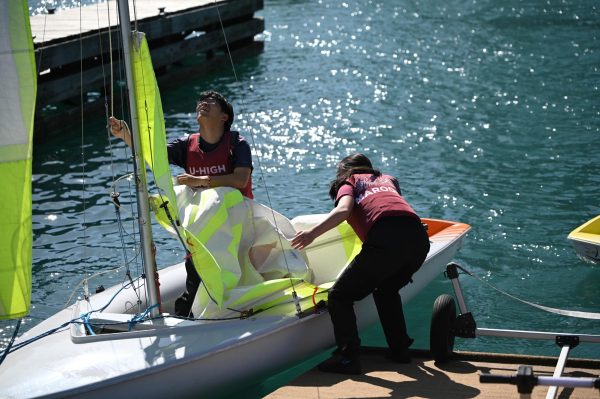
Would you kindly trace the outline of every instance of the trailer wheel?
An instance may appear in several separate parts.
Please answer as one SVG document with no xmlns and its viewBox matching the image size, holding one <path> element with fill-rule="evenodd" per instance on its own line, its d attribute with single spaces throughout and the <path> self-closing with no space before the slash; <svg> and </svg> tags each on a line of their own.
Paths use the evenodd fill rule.
<svg viewBox="0 0 600 399">
<path fill-rule="evenodd" d="M 454 321 L 456 318 L 456 310 L 454 298 L 446 293 L 438 297 L 435 301 L 433 307 L 430 335 L 430 351 L 435 361 L 441 363 L 448 361 L 453 352 L 455 337 L 452 329 Z"/>
</svg>

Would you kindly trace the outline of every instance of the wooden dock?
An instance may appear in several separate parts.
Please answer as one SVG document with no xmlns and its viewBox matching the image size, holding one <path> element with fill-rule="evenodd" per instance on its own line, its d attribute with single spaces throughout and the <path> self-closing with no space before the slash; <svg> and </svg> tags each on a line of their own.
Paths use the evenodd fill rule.
<svg viewBox="0 0 600 399">
<path fill-rule="evenodd" d="M 486 373 L 508 375 L 515 374 L 519 365 L 532 365 L 535 375 L 551 376 L 557 359 L 552 357 L 538 357 L 466 352 L 456 352 L 452 361 L 441 365 L 435 363 L 431 358 L 428 351 L 413 351 L 413 361 L 409 364 L 397 364 L 384 359 L 382 348 L 363 348 L 361 355 L 363 375 L 351 376 L 320 372 L 316 368 L 309 371 L 268 395 L 265 399 L 318 399 L 375 398 L 419 398 L 452 399 L 483 398 L 498 399 L 519 398 L 516 385 L 484 384 L 479 382 L 479 374 Z M 587 360 L 569 359 L 563 376 L 597 378 L 600 374 L 600 360 Z M 600 398 L 600 390 L 591 388 L 559 388 L 556 397 L 562 399 L 575 399 Z M 546 398 L 548 387 L 533 387 L 532 398 Z"/>
<path fill-rule="evenodd" d="M 39 75 L 36 117 L 36 126 L 51 127 L 53 120 L 65 121 L 65 115 L 78 115 L 83 98 L 84 108 L 103 106 L 104 101 L 97 101 L 110 81 L 110 49 L 112 48 L 113 83 L 116 91 L 123 82 L 118 79 L 124 76 L 119 54 L 121 39 L 117 28 L 118 12 L 114 0 L 85 6 L 31 16 L 31 24 Z M 176 84 L 208 69 L 230 62 L 228 49 L 235 60 L 262 52 L 264 43 L 255 40 L 255 36 L 263 32 L 265 22 L 254 14 L 263 8 L 263 0 L 146 0 L 136 2 L 136 9 L 130 4 L 132 27 L 146 34 L 159 86 L 163 88 L 167 84 Z M 42 134 L 36 128 L 36 135 Z"/>
</svg>

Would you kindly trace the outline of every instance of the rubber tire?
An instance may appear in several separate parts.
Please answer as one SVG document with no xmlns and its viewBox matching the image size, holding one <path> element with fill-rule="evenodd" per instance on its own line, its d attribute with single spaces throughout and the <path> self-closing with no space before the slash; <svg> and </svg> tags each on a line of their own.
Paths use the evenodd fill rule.
<svg viewBox="0 0 600 399">
<path fill-rule="evenodd" d="M 449 360 L 453 353 L 455 337 L 452 331 L 452 327 L 456 316 L 456 308 L 454 298 L 450 295 L 444 294 L 436 298 L 433 307 L 430 334 L 430 352 L 436 362 L 443 363 Z"/>
</svg>

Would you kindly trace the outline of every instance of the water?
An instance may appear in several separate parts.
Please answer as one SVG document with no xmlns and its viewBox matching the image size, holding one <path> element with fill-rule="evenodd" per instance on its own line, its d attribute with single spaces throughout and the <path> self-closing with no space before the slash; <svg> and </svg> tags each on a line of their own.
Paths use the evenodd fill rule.
<svg viewBox="0 0 600 399">
<path fill-rule="evenodd" d="M 417 1 L 406 4 L 390 1 L 322 1 L 317 2 L 267 1 L 260 15 L 265 18 L 265 52 L 236 66 L 237 79 L 229 69 L 162 93 L 168 140 L 195 129 L 194 102 L 199 92 L 210 87 L 226 94 L 237 111 L 234 126 L 252 141 L 255 158 L 256 197 L 291 218 L 300 214 L 328 212 L 331 206 L 326 194 L 337 160 L 358 150 L 367 154 L 378 168 L 399 178 L 406 198 L 422 216 L 463 221 L 473 226 L 455 261 L 494 286 L 520 298 L 555 308 L 600 312 L 600 268 L 579 261 L 566 238 L 571 230 L 600 213 L 599 122 L 600 11 L 595 1 L 455 1 L 445 4 L 435 1 Z M 103 115 L 86 115 L 83 139 L 79 128 L 61 132 L 62 136 L 36 147 L 33 169 L 34 288 L 32 315 L 25 319 L 25 329 L 62 308 L 83 276 L 116 268 L 125 262 L 114 210 L 108 201 L 113 177 L 129 171 L 122 143 L 108 144 Z M 480 327 L 599 334 L 600 322 L 548 314 L 510 299 L 477 280 L 461 276 L 467 302 Z M 409 328 L 418 348 L 427 348 L 432 303 L 439 294 L 453 292 L 450 283 L 441 276 L 406 307 Z M 553 342 L 480 338 L 473 340 L 457 340 L 456 349 L 556 356 L 560 351 Z M 155 226 L 159 265 L 165 266 L 180 261 L 184 255 L 176 243 Z M 259 397 L 316 363 L 316 358 L 245 393 Z M 126 256 L 137 269 L 131 244 L 135 230 L 129 214 L 124 214 Z M 583 343 L 572 351 L 573 356 L 600 359 L 600 346 Z M 384 345 L 380 328 L 370 329 L 362 338 L 366 345 Z M 114 272 L 94 280 L 106 286 L 122 281 L 122 273 Z M 3 344 L 12 332 L 12 323 L 1 323 Z M 127 182 L 118 191 L 127 192 Z"/>
</svg>

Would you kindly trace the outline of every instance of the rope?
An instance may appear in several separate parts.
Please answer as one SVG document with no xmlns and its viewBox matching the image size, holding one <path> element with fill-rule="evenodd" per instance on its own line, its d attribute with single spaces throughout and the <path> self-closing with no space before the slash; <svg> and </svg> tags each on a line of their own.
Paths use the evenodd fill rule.
<svg viewBox="0 0 600 399">
<path fill-rule="evenodd" d="M 272 214 L 273 222 L 278 233 L 278 237 L 279 243 L 282 249 L 284 248 L 282 238 L 281 239 L 282 233 L 278 227 L 276 218 L 265 177 L 260 154 L 256 149 L 257 148 L 255 138 L 252 129 L 248 129 L 252 141 L 252 145 L 255 149 L 256 158 L 258 162 L 258 166 L 265 190 L 268 204 Z M 236 83 L 240 84 L 236 71 L 230 48 L 225 31 L 218 4 L 217 5 L 217 0 L 214 0 L 217 12 L 229 59 Z M 288 272 L 291 289 L 298 315 L 302 312 L 292 277 L 291 272 L 285 251 L 282 252 L 282 253 L 287 272 Z M 242 104 L 242 109 L 246 108 L 242 97 L 240 101 Z"/>
<path fill-rule="evenodd" d="M 113 184 L 112 189 L 109 194 L 112 202 L 115 208 L 115 212 L 117 219 L 122 251 L 123 253 L 124 265 L 126 269 L 125 277 L 133 284 L 129 264 L 134 261 L 129 261 L 127 255 L 124 237 L 126 233 L 121 216 L 121 209 L 123 209 L 118 198 L 120 195 L 117 189 L 116 185 L 123 179 L 131 176 L 133 174 L 129 173 L 120 177 L 115 180 L 113 170 Z M 139 287 L 134 287 L 134 290 L 138 298 L 138 302 L 142 302 L 139 293 L 141 291 Z M 136 250 L 136 255 L 133 260 L 139 259 L 140 250 Z M 128 130 L 128 128 L 125 122 L 126 127 Z M 132 211 L 131 215 L 134 215 Z M 134 243 L 135 242 L 135 235 L 134 238 Z"/>
<path fill-rule="evenodd" d="M 141 314 L 135 315 L 127 322 L 105 322 L 96 324 L 91 321 L 91 315 L 94 313 L 100 313 L 104 311 L 123 290 L 127 289 L 130 284 L 126 284 L 117 291 L 105 305 L 98 309 L 92 310 L 62 324 L 58 326 L 20 343 L 13 345 L 21 320 L 18 321 L 13 337 L 8 346 L 2 353 L 0 359 L 0 366 L 7 355 L 19 349 L 51 335 L 62 331 L 71 324 L 83 324 L 90 335 L 97 335 L 93 330 L 94 325 L 100 327 L 110 325 L 123 325 L 127 323 L 129 331 L 138 323 L 147 320 L 152 320 L 165 319 L 168 317 L 176 319 L 198 321 L 219 321 L 240 320 L 274 308 L 292 303 L 292 301 L 283 301 L 263 308 L 251 309 L 244 311 L 229 309 L 240 313 L 239 316 L 232 317 L 210 318 L 195 318 L 173 315 L 156 317 L 147 319 L 147 316 L 153 308 L 159 306 L 157 303 L 149 307 Z M 318 286 L 312 294 L 312 299 L 314 304 L 314 296 L 317 292 Z M 320 293 L 327 292 L 327 288 L 320 291 Z M 315 305 L 315 311 L 317 311 L 316 304 Z"/>
<path fill-rule="evenodd" d="M 123 76 L 123 62 L 121 57 L 121 53 L 120 49 L 123 49 L 122 39 L 121 35 L 117 35 L 119 44 L 117 54 L 118 54 L 119 76 L 120 101 L 121 109 L 122 120 L 126 119 L 124 115 L 128 109 L 127 105 L 129 100 L 127 96 L 125 96 L 124 89 L 124 85 L 120 84 L 126 79 Z M 131 218 L 134 242 L 137 242 L 135 224 L 136 218 Z M 134 203 L 130 202 L 131 211 L 130 212 L 133 216 L 135 213 Z M 127 159 L 127 146 L 124 146 L 123 152 L 125 153 L 124 159 Z M 130 164 L 128 161 L 126 164 L 128 174 L 134 174 L 129 170 Z M 117 11 L 117 24 L 120 24 L 119 18 L 119 14 Z M 130 180 L 129 182 L 129 192 L 132 192 Z M 138 265 L 138 273 L 139 271 L 139 263 L 135 263 Z M 114 111 L 112 114 L 114 115 Z M 112 158 L 112 152 L 111 155 Z"/>
<path fill-rule="evenodd" d="M 105 274 L 116 272 L 123 268 L 126 268 L 126 273 L 125 273 L 129 280 L 129 282 L 140 301 L 140 297 L 138 292 L 139 288 L 136 288 L 132 279 L 131 274 L 129 268 L 129 264 L 125 264 L 125 265 L 109 270 L 98 272 L 90 276 L 83 279 L 73 288 L 68 300 L 64 303 L 63 310 L 69 307 L 72 299 L 76 292 L 79 287 L 87 283 L 91 280 Z M 133 260 L 128 262 L 131 263 L 140 255 L 139 250 Z"/>
<path fill-rule="evenodd" d="M 130 320 L 128 322 L 128 331 L 131 331 L 134 326 L 138 323 L 144 321 L 153 308 L 158 308 L 160 304 L 154 304 L 146 309 L 142 314 L 136 315 Z"/>
<path fill-rule="evenodd" d="M 111 168 L 113 181 L 113 185 L 112 190 L 109 194 L 111 198 L 111 202 L 115 205 L 115 213 L 117 218 L 125 269 L 126 270 L 123 283 L 127 281 L 132 285 L 138 299 L 138 305 L 142 302 L 140 294 L 142 282 L 138 280 L 138 287 L 135 286 L 131 274 L 130 264 L 135 262 L 137 268 L 137 274 L 140 274 L 140 253 L 139 246 L 136 247 L 134 259 L 128 261 L 124 236 L 131 236 L 134 243 L 137 243 L 136 222 L 134 202 L 130 202 L 130 212 L 132 225 L 131 234 L 126 231 L 120 211 L 127 208 L 122 207 L 118 199 L 120 195 L 116 188 L 119 181 L 133 174 L 129 169 L 130 163 L 126 162 L 127 174 L 116 179 L 114 169 Z M 126 119 L 125 115 L 128 103 L 128 99 L 125 95 L 123 81 L 123 64 L 120 50 L 123 48 L 121 35 L 118 35 L 118 42 L 117 50 L 118 58 L 117 62 L 119 73 L 118 78 L 122 120 Z M 110 114 L 114 116 L 114 102 L 113 51 L 109 2 L 107 2 L 108 14 L 108 27 L 110 54 L 111 73 L 110 86 L 110 105 L 111 109 Z M 111 140 L 110 128 L 107 125 L 107 134 L 111 156 L 111 166 L 113 163 L 113 154 Z M 124 159 L 128 159 L 127 152 L 127 146 L 124 146 Z M 129 187 L 128 192 L 132 192 L 131 182 L 128 178 Z M 120 23 L 119 18 L 119 14 L 117 11 L 117 25 Z M 108 113 L 105 118 L 108 120 Z"/>
<path fill-rule="evenodd" d="M 49 330 L 37 336 L 17 344 L 12 347 L 9 353 L 11 353 L 19 349 L 28 345 L 45 337 L 61 331 L 65 328 L 69 326 L 73 321 L 73 320 L 66 322 L 61 325 L 58 327 Z"/>
<path fill-rule="evenodd" d="M 150 118 L 147 100 L 146 85 L 146 77 L 144 72 L 144 68 L 140 68 L 142 82 L 144 105 L 144 113 L 146 120 L 146 133 L 148 138 L 148 142 L 150 146 L 149 150 L 150 158 L 151 170 L 154 171 L 154 157 L 152 145 L 153 145 L 152 132 L 150 125 Z M 184 249 L 187 254 L 191 254 L 183 239 L 178 228 L 179 224 L 179 221 L 175 222 L 171 216 L 168 207 L 168 201 L 165 201 L 163 194 L 155 182 L 155 184 L 152 191 L 156 193 L 162 203 L 161 206 L 164 210 Z M 137 16 L 135 16 L 135 32 L 137 32 Z M 216 302 L 209 293 L 209 297 L 216 303 Z M 141 42 L 137 41 L 133 45 L 139 44 Z M 152 307 L 147 309 L 145 313 L 152 309 Z M 134 3 L 134 16 L 135 14 L 135 1 Z M 147 184 L 146 188 L 151 191 Z M 145 162 L 142 158 L 141 163 Z M 191 262 L 194 263 L 190 256 Z M 153 127 L 156 131 L 156 126 Z"/>
<path fill-rule="evenodd" d="M 107 1 L 108 34 L 109 44 L 109 58 L 110 76 L 109 80 L 110 88 L 110 100 L 106 89 L 107 85 L 105 68 L 104 53 L 102 42 L 102 36 L 98 34 L 102 71 L 104 95 L 105 117 L 108 121 L 109 116 L 113 114 L 114 99 L 113 98 L 113 80 L 112 41 L 111 34 L 110 11 L 110 1 Z M 111 135 L 109 126 L 107 124 L 107 132 L 109 151 L 112 155 L 112 146 L 110 138 Z M 115 176 L 113 159 L 111 155 L 110 162 L 110 166 L 114 186 L 114 178 Z M 100 31 L 100 20 L 99 3 L 96 3 L 97 7 L 96 7 L 98 23 L 98 28 Z M 109 102 L 111 109 L 109 114 Z"/>
<path fill-rule="evenodd" d="M 81 318 L 84 324 L 90 335 L 94 336 L 95 335 L 96 335 L 94 331 L 90 322 L 90 319 L 91 313 L 87 313 L 83 315 L 82 314 Z"/>
<path fill-rule="evenodd" d="M 43 45 L 45 41 L 45 33 L 46 29 L 47 17 L 48 13 L 44 14 L 44 22 L 43 27 L 42 40 L 40 44 L 39 52 L 39 56 L 37 68 L 37 73 L 39 76 L 42 62 L 43 50 L 42 44 Z"/>
<path fill-rule="evenodd" d="M 137 4 L 136 0 L 133 0 L 133 4 L 134 20 L 134 31 L 138 32 L 138 26 L 137 9 Z"/>
<path fill-rule="evenodd" d="M 132 215 L 131 220 L 132 226 L 131 233 L 127 233 L 119 212 L 117 215 L 121 237 L 121 243 L 123 251 L 124 262 L 127 267 L 126 278 L 131 282 L 131 274 L 129 266 L 135 259 L 137 268 L 137 274 L 140 274 L 139 253 L 139 247 L 136 251 L 136 255 L 132 261 L 127 260 L 125 243 L 124 245 L 123 233 L 132 236 L 132 241 L 137 242 L 136 222 L 134 201 L 129 203 L 130 209 L 129 214 Z M 127 110 L 128 98 L 125 94 L 124 89 L 123 65 L 121 48 L 123 48 L 121 35 L 117 35 L 118 40 L 117 44 L 117 53 L 118 57 L 117 61 L 118 69 L 119 95 L 121 108 L 120 112 L 122 120 L 129 119 L 125 116 Z M 114 115 L 114 83 L 112 75 L 113 68 L 112 65 L 113 61 L 112 56 L 113 50 L 111 34 L 109 36 L 111 68 L 111 115 Z M 126 166 L 127 174 L 119 178 L 115 181 L 114 176 L 115 174 L 113 170 L 113 190 L 110 194 L 116 193 L 116 185 L 120 180 L 133 174 L 129 169 L 131 164 L 127 161 Z M 123 159 L 128 159 L 127 155 L 128 147 L 124 145 L 123 149 L 124 155 Z M 131 181 L 128 179 L 128 192 L 132 192 Z M 117 25 L 120 25 L 119 14 L 117 11 L 116 15 L 117 19 Z M 119 211 L 125 209 L 120 204 L 116 204 Z M 109 144 L 111 135 L 107 129 Z M 111 163 L 113 159 L 113 153 L 111 150 Z M 138 286 L 136 292 L 141 291 L 140 286 Z M 109 18 L 109 33 L 111 24 Z M 114 204 L 115 200 L 111 200 Z M 138 294 L 138 301 L 140 300 Z"/>
<path fill-rule="evenodd" d="M 110 85 L 110 105 L 111 109 L 109 114 L 109 97 L 106 88 L 107 88 L 103 46 L 101 35 L 98 36 L 100 49 L 104 91 L 105 119 L 108 120 L 109 116 L 113 114 L 114 108 L 114 91 L 112 49 L 112 35 L 110 17 L 110 1 L 107 1 L 107 8 L 109 49 Z M 119 210 L 120 206 L 118 198 L 119 194 L 115 188 L 110 194 L 113 204 L 115 204 L 115 211 L 120 239 L 126 273 L 125 275 L 133 286 L 133 280 L 131 276 L 124 238 L 124 228 Z M 112 148 L 110 128 L 107 124 L 107 138 L 109 147 L 109 151 L 111 155 L 110 160 L 110 166 L 114 189 L 116 185 L 115 176 L 116 175 L 114 165 L 112 154 Z M 96 8 L 98 20 L 98 27 L 100 30 L 99 6 L 98 2 Z M 138 291 L 134 286 L 134 291 L 140 302 L 140 296 Z"/>
<path fill-rule="evenodd" d="M 13 333 L 12 337 L 7 346 L 4 350 L 0 358 L 0 365 L 1 365 L 10 351 L 15 339 L 18 333 L 18 331 L 22 321 L 22 318 L 18 319 L 18 320 Z"/>
<path fill-rule="evenodd" d="M 587 319 L 600 320 L 600 313 L 596 313 L 588 312 L 567 310 L 555 308 L 537 304 L 517 297 L 502 290 L 496 287 L 475 274 L 469 271 L 458 265 L 456 265 L 458 269 L 462 270 L 463 272 L 488 286 L 501 294 L 506 296 L 512 299 L 527 305 L 547 312 L 561 315 L 570 317 Z"/>
<path fill-rule="evenodd" d="M 82 181 L 82 189 L 83 223 L 82 222 L 83 230 L 83 242 L 82 246 L 83 256 L 82 258 L 85 259 L 87 255 L 87 230 L 86 211 L 87 207 L 86 198 L 86 175 L 85 164 L 84 129 L 84 110 L 83 87 L 83 43 L 82 36 L 83 38 L 82 15 L 82 5 L 80 1 L 79 6 L 79 15 L 80 19 L 79 24 L 80 60 L 80 110 L 81 127 L 80 125 L 81 133 L 81 153 L 82 167 L 81 165 Z"/>
<path fill-rule="evenodd" d="M 99 309 L 90 311 L 86 313 L 81 315 L 77 318 L 68 321 L 55 328 L 54 328 L 13 346 L 9 351 L 5 349 L 5 353 L 13 352 L 21 348 L 41 339 L 45 337 L 61 331 L 72 323 L 76 323 L 78 320 L 82 320 L 83 324 L 87 326 L 88 325 L 91 327 L 93 324 L 89 322 L 89 317 L 92 313 L 104 311 L 113 301 L 118 295 L 122 291 L 128 286 L 124 284 L 124 286 L 120 288 L 104 306 Z M 93 331 L 89 331 L 93 335 L 95 335 Z"/>
<path fill-rule="evenodd" d="M 107 10 L 108 30 L 109 48 L 110 70 L 110 107 L 111 105 L 110 115 L 114 115 L 114 90 L 113 67 L 113 57 L 112 34 L 112 29 L 110 18 L 110 1 L 107 1 Z"/>
</svg>

